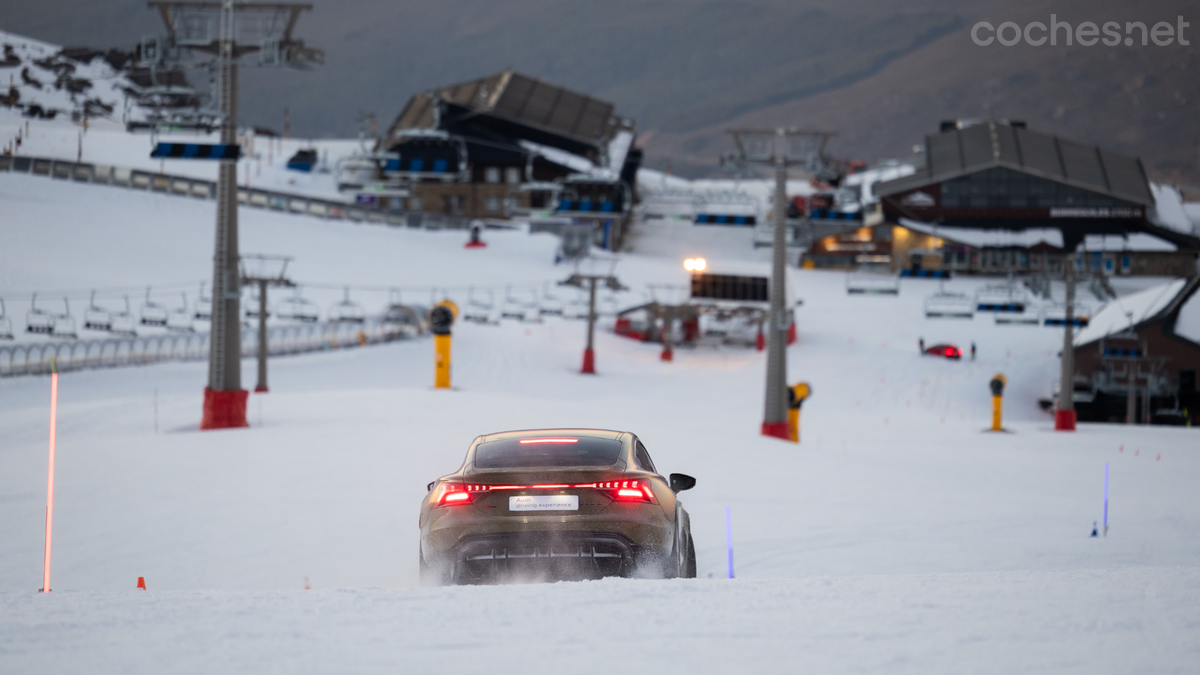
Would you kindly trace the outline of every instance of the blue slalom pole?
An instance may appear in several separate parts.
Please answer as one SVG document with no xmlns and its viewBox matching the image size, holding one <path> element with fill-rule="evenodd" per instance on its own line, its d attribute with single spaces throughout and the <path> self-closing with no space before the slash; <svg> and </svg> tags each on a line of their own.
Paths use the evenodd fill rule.
<svg viewBox="0 0 1200 675">
<path fill-rule="evenodd" d="M 1103 518 L 1103 526 L 1104 536 L 1107 536 L 1108 525 L 1107 521 L 1109 498 L 1109 463 L 1106 461 L 1105 470 L 1104 501 Z"/>
<path fill-rule="evenodd" d="M 734 564 L 732 538 L 732 524 L 731 507 L 727 506 L 725 511 L 726 519 L 726 539 L 727 547 L 728 579 L 734 579 Z"/>
</svg>

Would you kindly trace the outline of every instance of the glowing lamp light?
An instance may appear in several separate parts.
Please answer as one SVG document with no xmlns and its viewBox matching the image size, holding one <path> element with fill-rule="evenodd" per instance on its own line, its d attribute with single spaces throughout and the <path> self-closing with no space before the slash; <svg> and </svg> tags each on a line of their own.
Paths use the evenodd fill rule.
<svg viewBox="0 0 1200 675">
<path fill-rule="evenodd" d="M 689 258 L 684 261 L 684 269 L 691 272 L 701 272 L 707 268 L 706 260 L 702 258 Z"/>
<path fill-rule="evenodd" d="M 539 438 L 535 439 L 522 439 L 518 442 L 521 444 L 554 443 L 577 443 L 579 439 L 559 438 Z"/>
</svg>

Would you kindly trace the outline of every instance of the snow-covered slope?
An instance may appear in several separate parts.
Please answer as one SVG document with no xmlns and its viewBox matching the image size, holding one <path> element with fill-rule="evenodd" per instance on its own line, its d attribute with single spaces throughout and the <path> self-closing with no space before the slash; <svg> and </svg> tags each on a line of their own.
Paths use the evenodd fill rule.
<svg viewBox="0 0 1200 675">
<path fill-rule="evenodd" d="M 1062 333 L 1046 328 L 924 318 L 922 304 L 937 282 L 905 279 L 899 297 L 847 297 L 842 274 L 800 269 L 799 342 L 789 349 L 789 380 L 812 383 L 798 446 L 759 436 L 765 363 L 762 352 L 712 347 L 676 351 L 674 363 L 660 362 L 658 346 L 625 340 L 600 327 L 595 378 L 578 375 L 584 324 L 550 317 L 541 324 L 456 325 L 452 391 L 432 391 L 432 345 L 424 340 L 272 360 L 271 393 L 251 397 L 249 430 L 196 432 L 207 366 L 189 362 L 60 376 L 52 594 L 41 596 L 49 382 L 44 376 L 0 379 L 0 672 L 380 672 L 438 670 L 550 673 L 632 667 L 690 673 L 768 671 L 960 673 L 1063 672 L 1187 672 L 1200 658 L 1200 500 L 1193 486 L 1200 466 L 1195 430 L 1084 424 L 1076 434 L 1056 434 L 1037 404 L 1056 372 Z M 696 475 L 700 484 L 682 497 L 692 517 L 701 578 L 660 582 L 627 580 L 487 588 L 417 589 L 417 506 L 429 481 L 456 468 L 473 436 L 494 430 L 560 425 L 628 428 L 644 438 L 659 468 Z M 0 173 L 0 297 L 46 288 L 68 293 L 205 279 L 211 266 L 213 203 Z M 486 249 L 463 249 L 465 235 L 357 225 L 244 209 L 242 251 L 295 254 L 294 276 L 335 298 L 341 284 L 377 287 L 364 301 L 381 304 L 392 286 L 429 295 L 429 287 L 536 285 L 568 275 L 554 264 L 552 236 L 488 231 Z M 615 268 L 633 303 L 649 284 L 683 284 L 687 277 L 676 257 L 626 255 Z M 952 362 L 918 355 L 917 339 L 978 344 L 978 361 Z M 989 378 L 1006 374 L 1005 434 L 980 433 L 990 419 Z M 1111 474 L 1108 537 L 1087 537 L 1103 513 L 1105 465 Z M 732 509 L 736 580 L 726 578 L 725 507 Z M 980 281 L 954 279 L 945 289 L 971 292 Z M 133 590 L 142 575 L 151 590 Z"/>
</svg>

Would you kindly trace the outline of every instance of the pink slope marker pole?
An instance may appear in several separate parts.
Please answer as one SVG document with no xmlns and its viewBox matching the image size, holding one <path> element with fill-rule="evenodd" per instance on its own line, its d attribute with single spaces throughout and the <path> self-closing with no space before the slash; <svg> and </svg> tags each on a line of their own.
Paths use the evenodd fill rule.
<svg viewBox="0 0 1200 675">
<path fill-rule="evenodd" d="M 44 577 L 41 592 L 50 592 L 50 575 L 53 509 L 55 449 L 57 392 L 57 383 L 58 377 L 56 361 L 52 358 L 50 424 L 48 477 L 44 566 Z"/>
</svg>

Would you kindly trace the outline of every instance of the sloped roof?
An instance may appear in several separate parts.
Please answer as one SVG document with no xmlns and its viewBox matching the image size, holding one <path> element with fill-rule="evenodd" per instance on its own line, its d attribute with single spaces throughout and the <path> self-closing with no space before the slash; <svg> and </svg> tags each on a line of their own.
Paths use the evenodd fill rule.
<svg viewBox="0 0 1200 675">
<path fill-rule="evenodd" d="M 1074 335 L 1074 345 L 1078 347 L 1096 341 L 1123 330 L 1140 325 L 1168 314 L 1175 309 L 1195 291 L 1200 282 L 1200 276 L 1195 276 L 1188 279 L 1178 279 L 1126 296 L 1111 301 L 1092 317 L 1088 325 Z"/>
<path fill-rule="evenodd" d="M 925 165 L 912 175 L 875 185 L 874 191 L 877 196 L 890 195 L 924 185 L 940 182 L 993 167 L 1005 167 L 1146 206 L 1156 204 L 1140 160 L 994 120 L 925 137 Z"/>
<path fill-rule="evenodd" d="M 403 128 L 433 128 L 436 124 L 435 97 L 484 113 L 488 113 L 596 146 L 609 141 L 618 126 L 612 122 L 614 105 L 509 70 L 482 78 L 421 93 L 412 97 L 389 130 L 390 135 Z"/>
</svg>

